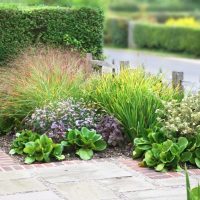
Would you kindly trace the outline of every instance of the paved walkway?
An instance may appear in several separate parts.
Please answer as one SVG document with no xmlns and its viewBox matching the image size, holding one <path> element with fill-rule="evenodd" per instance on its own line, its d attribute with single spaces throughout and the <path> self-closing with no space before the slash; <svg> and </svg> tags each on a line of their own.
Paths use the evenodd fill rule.
<svg viewBox="0 0 200 200">
<path fill-rule="evenodd" d="M 165 73 L 167 79 L 171 79 L 171 72 L 174 71 L 179 71 L 184 72 L 185 87 L 188 88 L 193 88 L 193 90 L 196 90 L 200 88 L 200 59 L 194 59 L 180 58 L 169 56 L 161 56 L 154 54 L 146 52 L 138 51 L 134 50 L 116 49 L 105 48 L 104 53 L 107 57 L 107 59 L 110 63 L 114 58 L 116 64 L 118 65 L 120 60 L 129 61 L 130 61 L 132 66 L 144 66 L 146 70 L 150 72 L 155 74 L 159 72 L 161 68 L 161 70 Z"/>
<path fill-rule="evenodd" d="M 0 150 L 1 163 L 0 161 L 0 200 L 170 200 L 186 200 L 185 179 L 184 173 L 177 173 L 173 172 L 165 173 L 158 173 L 150 169 L 138 167 L 138 162 L 128 158 L 98 159 L 100 160 L 82 161 L 78 160 L 74 161 L 67 161 L 52 163 L 28 165 L 22 165 L 15 163 L 13 159 Z M 200 181 L 200 170 L 189 170 L 192 187 L 198 185 L 198 178 Z"/>
</svg>

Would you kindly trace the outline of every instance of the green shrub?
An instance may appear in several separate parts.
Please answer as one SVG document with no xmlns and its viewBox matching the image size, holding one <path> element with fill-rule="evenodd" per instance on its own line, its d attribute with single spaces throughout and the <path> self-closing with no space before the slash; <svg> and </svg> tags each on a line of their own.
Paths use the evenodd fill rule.
<svg viewBox="0 0 200 200">
<path fill-rule="evenodd" d="M 36 133 L 28 130 L 24 130 L 20 133 L 16 133 L 16 137 L 13 141 L 12 143 L 10 152 L 9 152 L 11 155 L 16 154 L 22 155 L 23 154 L 23 150 L 25 147 L 25 145 L 27 142 L 34 141 L 39 138 L 39 134 Z"/>
<path fill-rule="evenodd" d="M 187 162 L 200 168 L 200 108 L 199 104 L 200 100 L 200 94 L 186 97 L 180 102 L 174 100 L 170 102 L 164 104 L 164 109 L 160 110 L 157 110 L 158 117 L 157 120 L 159 127 L 151 129 L 148 134 L 143 134 L 143 137 L 134 139 L 135 149 L 133 153 L 134 158 L 136 158 L 144 156 L 143 165 L 150 167 L 154 167 L 158 171 L 162 171 L 170 169 L 179 170 L 181 165 L 183 166 L 183 163 Z"/>
<path fill-rule="evenodd" d="M 66 47 L 66 44 L 64 38 L 66 34 L 73 39 L 77 40 L 79 45 L 81 44 L 81 46 L 85 51 L 93 53 L 97 57 L 101 55 L 102 51 L 103 33 L 103 16 L 101 11 L 88 8 L 74 9 L 67 9 L 61 8 L 24 10 L 8 9 L 0 8 L 0 33 L 1 37 L 0 46 L 0 63 L 2 63 L 9 59 L 11 59 L 21 50 L 22 50 L 28 46 L 38 43 L 41 43 L 59 46 Z"/>
<path fill-rule="evenodd" d="M 67 52 L 59 49 L 49 48 L 38 48 L 34 49 L 31 49 L 22 55 L 12 63 L 13 68 L 6 68 L 0 72 L 0 128 L 2 132 L 7 131 L 16 126 L 20 125 L 23 118 L 32 113 L 36 108 L 40 108 L 51 102 L 56 102 L 71 97 L 79 98 L 81 94 L 80 85 L 85 81 L 84 75 L 85 61 L 79 53 L 73 52 Z"/>
<path fill-rule="evenodd" d="M 107 45 L 109 45 L 117 47 L 127 47 L 128 45 L 128 20 L 119 18 L 107 19 L 105 27 L 105 33 L 104 38 L 106 46 Z"/>
<path fill-rule="evenodd" d="M 92 159 L 94 153 L 92 152 L 95 151 L 102 151 L 106 149 L 107 145 L 105 141 L 103 140 L 102 135 L 98 134 L 97 134 L 95 130 L 90 130 L 85 127 L 83 127 L 80 131 L 76 129 L 74 130 L 70 130 L 66 135 L 66 141 L 65 141 L 61 143 L 68 147 L 75 147 L 73 148 L 77 149 L 76 154 L 80 156 L 80 158 L 84 160 L 88 160 Z"/>
<path fill-rule="evenodd" d="M 200 35 L 200 29 L 196 28 L 178 27 L 170 27 L 165 25 L 151 24 L 141 24 L 139 23 L 135 25 L 134 32 L 134 40 L 137 46 L 143 48 L 150 48 L 163 49 L 168 51 L 179 52 L 185 52 L 193 54 L 199 57 L 200 53 L 200 45 L 199 41 Z"/>
<path fill-rule="evenodd" d="M 123 71 L 118 75 L 113 78 L 112 75 L 104 75 L 103 77 L 95 78 L 89 84 L 86 88 L 85 94 L 87 98 L 89 98 L 96 102 L 105 109 L 108 113 L 112 114 L 121 122 L 125 129 L 124 131 L 127 135 L 127 136 L 132 142 L 135 137 L 143 134 L 146 130 L 148 128 L 155 125 L 157 115 L 155 112 L 157 109 L 162 107 L 161 99 L 171 99 L 175 96 L 175 92 L 170 88 L 166 84 L 162 83 L 161 78 L 159 77 L 147 74 L 141 69 L 136 69 L 134 70 L 127 70 Z"/>
<path fill-rule="evenodd" d="M 16 133 L 16 137 L 13 141 L 10 152 L 8 152 L 12 155 L 17 154 L 21 155 L 25 155 L 25 162 L 26 164 L 30 164 L 36 161 L 43 162 L 49 162 L 52 157 L 57 159 L 58 160 L 63 160 L 66 156 L 62 155 L 63 149 L 63 145 L 54 143 L 51 138 L 49 138 L 44 134 L 40 136 L 40 135 L 31 131 L 25 130 L 20 133 Z"/>
</svg>

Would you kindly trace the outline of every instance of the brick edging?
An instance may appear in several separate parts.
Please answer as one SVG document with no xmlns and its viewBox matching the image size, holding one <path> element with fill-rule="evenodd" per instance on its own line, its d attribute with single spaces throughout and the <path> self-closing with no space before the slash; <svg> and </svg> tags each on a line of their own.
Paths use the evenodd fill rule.
<svg viewBox="0 0 200 200">
<path fill-rule="evenodd" d="M 109 160 L 115 160 L 115 163 L 118 163 L 124 165 L 130 169 L 149 178 L 154 179 L 161 179 L 177 177 L 183 177 L 185 176 L 184 172 L 167 172 L 165 173 L 157 172 L 152 169 L 141 167 L 139 165 L 139 161 L 127 157 L 111 158 L 94 159 L 89 161 L 75 160 L 67 160 L 59 162 L 44 163 L 38 164 L 30 164 L 32 165 L 21 164 L 17 162 L 9 155 L 4 152 L 0 149 L 0 172 L 6 172 L 16 170 L 36 169 L 41 168 L 47 168 L 61 166 L 67 166 L 71 164 L 76 164 L 86 162 L 101 162 Z M 189 169 L 188 171 L 190 175 L 200 175 L 200 169 Z"/>
</svg>

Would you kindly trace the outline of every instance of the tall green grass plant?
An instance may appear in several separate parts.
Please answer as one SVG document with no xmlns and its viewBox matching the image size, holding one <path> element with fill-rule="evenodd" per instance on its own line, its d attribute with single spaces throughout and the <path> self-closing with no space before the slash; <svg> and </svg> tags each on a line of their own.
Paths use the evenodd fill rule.
<svg viewBox="0 0 200 200">
<path fill-rule="evenodd" d="M 162 107 L 162 100 L 169 100 L 174 98 L 178 98 L 179 94 L 166 84 L 162 83 L 162 77 L 150 75 L 145 73 L 143 69 L 135 69 L 133 70 L 124 70 L 118 75 L 113 78 L 112 75 L 105 75 L 102 77 L 94 77 L 87 87 L 85 91 L 86 97 L 91 99 L 96 102 L 108 112 L 116 117 L 123 125 L 125 129 L 125 133 L 132 142 L 135 137 L 138 137 L 145 133 L 147 129 L 155 125 L 157 116 L 156 110 Z"/>
</svg>

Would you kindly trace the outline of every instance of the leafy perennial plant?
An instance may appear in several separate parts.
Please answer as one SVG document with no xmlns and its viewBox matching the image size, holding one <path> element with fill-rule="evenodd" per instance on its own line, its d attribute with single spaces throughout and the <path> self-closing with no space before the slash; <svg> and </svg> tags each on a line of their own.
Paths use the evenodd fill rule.
<svg viewBox="0 0 200 200">
<path fill-rule="evenodd" d="M 200 103 L 200 94 L 185 97 L 181 102 L 173 101 L 164 103 L 166 109 L 162 110 L 158 110 L 157 112 L 160 116 L 156 119 L 160 127 L 152 129 L 147 135 L 140 138 L 136 138 L 134 141 L 135 147 L 133 154 L 134 158 L 144 156 L 142 164 L 150 167 L 154 167 L 158 171 L 164 171 L 170 169 L 181 170 L 180 165 L 186 162 L 193 164 L 200 168 Z"/>
</svg>

